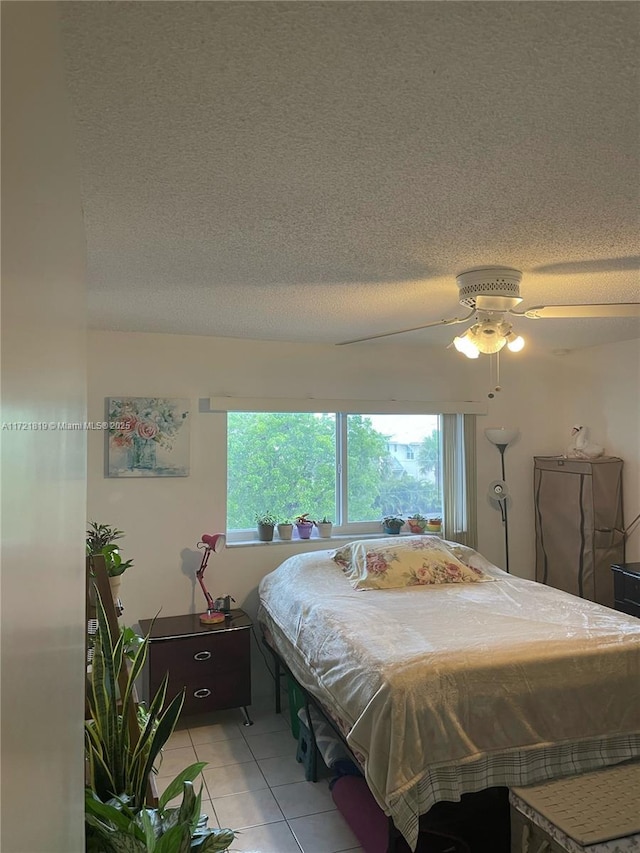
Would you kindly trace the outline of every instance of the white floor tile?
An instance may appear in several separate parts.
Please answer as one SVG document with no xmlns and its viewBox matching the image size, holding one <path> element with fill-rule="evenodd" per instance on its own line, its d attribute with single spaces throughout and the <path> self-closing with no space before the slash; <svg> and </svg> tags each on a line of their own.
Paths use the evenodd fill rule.
<svg viewBox="0 0 640 853">
<path fill-rule="evenodd" d="M 326 781 L 322 780 L 317 782 L 298 782 L 280 786 L 272 787 L 272 792 L 286 819 L 290 819 L 332 810 L 336 808 Z"/>
<path fill-rule="evenodd" d="M 305 770 L 303 764 L 296 761 L 294 756 L 287 756 L 258 760 L 258 764 L 267 782 L 271 787 L 305 780 Z"/>
<path fill-rule="evenodd" d="M 203 797 L 201 804 L 200 814 L 206 815 L 208 819 L 207 824 L 207 828 L 218 828 L 217 818 L 212 804 L 209 799 L 205 799 L 206 793 L 206 787 L 203 790 Z"/>
<path fill-rule="evenodd" d="M 216 768 L 206 769 L 203 772 L 210 798 L 224 797 L 231 794 L 242 793 L 254 790 L 263 789 L 269 787 L 255 760 L 240 764 L 232 764 Z"/>
<path fill-rule="evenodd" d="M 165 744 L 164 748 L 165 750 L 178 748 L 191 747 L 192 743 L 188 729 L 174 731 Z"/>
<path fill-rule="evenodd" d="M 241 831 L 237 836 L 229 849 L 230 853 L 237 851 L 241 853 L 300 853 L 300 848 L 285 821 L 249 828 Z"/>
<path fill-rule="evenodd" d="M 214 743 L 226 740 L 238 739 L 240 736 L 239 728 L 237 723 L 228 721 L 194 727 L 192 725 L 189 730 L 191 741 L 196 746 L 201 744 Z"/>
<path fill-rule="evenodd" d="M 264 759 L 283 756 L 290 756 L 295 759 L 297 744 L 289 731 L 278 731 L 268 733 L 255 735 L 247 733 L 243 734 L 245 739 L 250 748 L 253 755 L 256 759 Z"/>
<path fill-rule="evenodd" d="M 273 710 L 267 711 L 262 710 L 255 711 L 250 707 L 250 717 L 254 724 L 249 727 L 240 726 L 243 736 L 253 736 L 280 731 L 290 731 L 290 727 L 288 719 L 281 714 L 275 714 Z"/>
<path fill-rule="evenodd" d="M 215 767 L 219 767 L 232 764 L 245 763 L 254 760 L 254 757 L 243 738 L 239 738 L 232 740 L 225 740 L 213 743 L 199 744 L 195 746 L 195 750 L 198 760 L 208 762 L 205 771 Z"/>
<path fill-rule="evenodd" d="M 198 760 L 195 752 L 192 746 L 181 747 L 165 750 L 157 760 L 156 765 L 158 769 L 158 777 L 174 777 Z"/>
<path fill-rule="evenodd" d="M 283 820 L 283 816 L 270 790 L 265 789 L 218 798 L 213 798 L 212 801 L 220 826 L 238 829 L 266 824 Z"/>
<path fill-rule="evenodd" d="M 310 815 L 293 819 L 288 821 L 289 825 L 304 853 L 336 853 L 353 849 L 359 846 L 358 840 L 352 832 L 338 811 L 332 811 L 314 815 Z"/>
</svg>

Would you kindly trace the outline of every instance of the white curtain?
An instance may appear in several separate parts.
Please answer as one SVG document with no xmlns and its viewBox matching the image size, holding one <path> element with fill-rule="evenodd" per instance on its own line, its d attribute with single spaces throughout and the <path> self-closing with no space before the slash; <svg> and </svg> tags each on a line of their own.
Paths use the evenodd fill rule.
<svg viewBox="0 0 640 853">
<path fill-rule="evenodd" d="M 444 507 L 444 538 L 455 541 L 473 548 L 477 548 L 477 486 L 476 463 L 476 415 L 444 414 L 442 418 L 442 435 Z"/>
</svg>

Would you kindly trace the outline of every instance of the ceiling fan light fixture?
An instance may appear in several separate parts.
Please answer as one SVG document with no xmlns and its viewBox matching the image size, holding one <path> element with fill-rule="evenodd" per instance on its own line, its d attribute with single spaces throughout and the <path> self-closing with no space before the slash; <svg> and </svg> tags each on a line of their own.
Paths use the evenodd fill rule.
<svg viewBox="0 0 640 853">
<path fill-rule="evenodd" d="M 477 359 L 479 356 L 479 350 L 468 336 L 468 332 L 463 335 L 454 338 L 453 344 L 457 351 L 472 359 Z"/>
<path fill-rule="evenodd" d="M 509 332 L 509 333 L 506 337 L 508 349 L 512 352 L 520 352 L 524 348 L 525 344 L 525 340 L 521 335 L 517 335 L 513 332 Z"/>
<path fill-rule="evenodd" d="M 498 352 L 504 347 L 507 342 L 505 335 L 505 331 L 509 331 L 510 327 L 507 325 L 505 330 L 505 324 L 491 320 L 485 320 L 474 325 L 467 331 L 466 335 L 475 347 L 481 352 L 485 354 L 490 354 Z"/>
</svg>

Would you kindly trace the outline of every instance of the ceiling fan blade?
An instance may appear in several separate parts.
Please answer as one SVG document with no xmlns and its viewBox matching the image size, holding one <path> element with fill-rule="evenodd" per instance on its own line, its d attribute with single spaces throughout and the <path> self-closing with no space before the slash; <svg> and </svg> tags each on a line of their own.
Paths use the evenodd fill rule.
<svg viewBox="0 0 640 853">
<path fill-rule="evenodd" d="M 602 303 L 600 304 L 568 305 L 538 306 L 528 309 L 522 312 L 511 311 L 511 313 L 532 319 L 561 318 L 588 318 L 611 317 L 640 317 L 640 303 Z"/>
<path fill-rule="evenodd" d="M 364 342 L 380 338 L 392 336 L 420 330 L 437 326 L 450 325 L 465 322 L 471 318 L 476 313 L 473 309 L 469 314 L 461 318 L 444 319 L 425 324 L 415 327 L 384 333 L 377 334 L 341 342 L 335 345 L 342 346 L 360 342 Z"/>
</svg>

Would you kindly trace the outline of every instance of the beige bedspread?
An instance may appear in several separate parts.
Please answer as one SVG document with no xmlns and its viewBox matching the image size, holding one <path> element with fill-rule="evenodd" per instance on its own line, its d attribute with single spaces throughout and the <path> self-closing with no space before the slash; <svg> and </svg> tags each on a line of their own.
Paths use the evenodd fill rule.
<svg viewBox="0 0 640 853">
<path fill-rule="evenodd" d="M 527 784 L 562 773 L 575 773 L 640 754 L 640 621 L 539 584 L 506 574 L 469 549 L 457 548 L 458 556 L 492 574 L 496 582 L 364 591 L 354 591 L 327 551 L 292 556 L 260 583 L 260 619 L 269 627 L 273 640 L 298 680 L 346 722 L 349 744 L 365 757 L 365 777 L 376 799 L 414 847 L 417 836 L 417 815 L 439 798 L 458 798 L 461 792 L 495 784 Z M 459 774 L 453 788 L 433 783 L 439 772 L 444 777 Z M 558 749 L 569 766 L 558 769 Z M 466 781 L 461 782 L 460 768 L 467 770 Z"/>
</svg>

